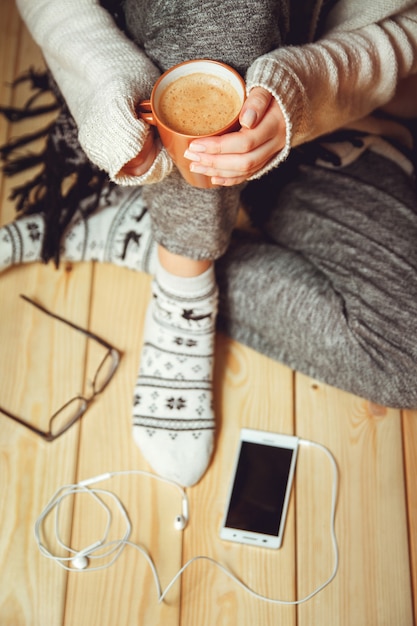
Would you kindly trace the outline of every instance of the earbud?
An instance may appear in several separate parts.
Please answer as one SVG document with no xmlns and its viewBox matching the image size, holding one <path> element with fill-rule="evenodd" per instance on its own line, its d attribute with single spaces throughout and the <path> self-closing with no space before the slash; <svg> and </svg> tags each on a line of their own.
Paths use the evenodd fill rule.
<svg viewBox="0 0 417 626">
<path fill-rule="evenodd" d="M 183 515 L 177 515 L 175 519 L 174 526 L 176 530 L 184 530 L 187 524 L 187 520 L 185 519 Z"/>
<path fill-rule="evenodd" d="M 83 570 L 87 568 L 89 564 L 89 560 L 86 554 L 91 554 L 98 548 L 102 545 L 102 541 L 99 540 L 88 546 L 79 552 L 71 559 L 71 563 L 72 567 L 78 570 Z"/>
<path fill-rule="evenodd" d="M 176 516 L 174 523 L 174 526 L 176 530 L 184 530 L 187 525 L 188 521 L 188 503 L 187 499 L 183 496 L 182 505 L 182 514 Z"/>
<path fill-rule="evenodd" d="M 83 555 L 76 555 L 71 561 L 71 563 L 72 567 L 78 570 L 83 570 L 87 568 L 89 563 L 89 561 L 87 557 Z"/>
<path fill-rule="evenodd" d="M 120 498 L 114 493 L 108 490 L 94 488 L 94 484 L 122 475 L 140 475 L 168 483 L 180 491 L 182 499 L 182 509 L 181 514 L 177 515 L 174 522 L 175 529 L 181 531 L 186 528 L 189 518 L 187 493 L 183 487 L 173 481 L 142 470 L 123 470 L 123 471 L 103 473 L 97 476 L 85 479 L 75 484 L 62 486 L 55 493 L 35 522 L 35 539 L 42 554 L 54 560 L 59 566 L 68 571 L 97 571 L 107 568 L 119 557 L 126 545 L 134 546 L 148 558 L 148 554 L 129 540 L 133 528 L 127 512 Z M 76 494 L 84 494 L 94 498 L 97 504 L 104 509 L 107 520 L 103 537 L 85 548 L 74 550 L 63 541 L 59 534 L 59 523 L 55 522 L 55 533 L 57 542 L 71 554 L 64 557 L 53 554 L 42 541 L 43 526 L 47 517 L 55 510 L 56 520 L 58 519 L 60 508 L 65 499 Z M 115 510 L 124 522 L 124 534 L 120 539 L 111 541 L 108 537 L 113 518 L 112 511 L 104 500 L 103 495 L 113 501 Z M 95 554 L 100 548 L 100 554 Z M 109 560 L 103 558 L 112 556 Z M 102 561 L 97 563 L 98 558 Z"/>
</svg>

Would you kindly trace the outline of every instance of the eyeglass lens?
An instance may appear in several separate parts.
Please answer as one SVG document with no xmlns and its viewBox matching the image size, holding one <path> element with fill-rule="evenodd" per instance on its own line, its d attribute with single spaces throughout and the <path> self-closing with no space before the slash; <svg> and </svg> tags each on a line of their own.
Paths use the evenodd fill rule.
<svg viewBox="0 0 417 626">
<path fill-rule="evenodd" d="M 102 392 L 110 381 L 119 363 L 119 353 L 115 350 L 108 350 L 100 364 L 93 380 L 92 387 L 93 393 L 87 397 L 79 396 L 75 397 L 68 402 L 52 416 L 49 425 L 51 436 L 55 438 L 70 428 L 83 414 L 94 397 Z"/>
<path fill-rule="evenodd" d="M 79 395 L 74 397 L 70 400 L 53 415 L 49 421 L 49 432 L 42 431 L 22 418 L 14 415 L 7 410 L 0 407 L 0 412 L 24 426 L 25 426 L 48 441 L 52 441 L 69 429 L 84 413 L 93 399 L 104 390 L 112 378 L 119 365 L 121 353 L 95 334 L 80 327 L 72 322 L 61 317 L 49 311 L 44 307 L 26 296 L 21 295 L 22 298 L 42 311 L 49 316 L 60 321 L 85 335 L 107 349 L 106 353 L 97 369 L 91 384 L 92 391 L 85 396 Z"/>
<path fill-rule="evenodd" d="M 89 401 L 80 396 L 79 397 L 75 397 L 70 400 L 53 415 L 49 423 L 50 439 L 56 438 L 70 428 L 83 414 L 86 411 Z"/>
<path fill-rule="evenodd" d="M 101 393 L 110 381 L 114 374 L 119 364 L 120 358 L 119 354 L 116 350 L 112 349 L 106 353 L 97 370 L 92 383 L 93 391 L 94 395 Z"/>
</svg>

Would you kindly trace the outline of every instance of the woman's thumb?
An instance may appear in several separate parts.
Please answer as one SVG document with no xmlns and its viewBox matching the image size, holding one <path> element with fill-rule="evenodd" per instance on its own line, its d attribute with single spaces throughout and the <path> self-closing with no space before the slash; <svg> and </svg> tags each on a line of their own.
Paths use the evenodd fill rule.
<svg viewBox="0 0 417 626">
<path fill-rule="evenodd" d="M 268 91 L 261 87 L 253 87 L 251 90 L 243 106 L 239 119 L 241 126 L 248 128 L 254 128 L 261 120 L 269 107 L 270 103 L 272 99 L 272 95 Z"/>
</svg>

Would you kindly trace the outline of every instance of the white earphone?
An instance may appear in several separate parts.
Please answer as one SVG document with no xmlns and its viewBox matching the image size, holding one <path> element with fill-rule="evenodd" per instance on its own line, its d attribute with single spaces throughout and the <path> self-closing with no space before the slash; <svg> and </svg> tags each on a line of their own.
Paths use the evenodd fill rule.
<svg viewBox="0 0 417 626">
<path fill-rule="evenodd" d="M 147 476 L 153 479 L 161 481 L 176 487 L 180 492 L 182 496 L 182 513 L 176 516 L 174 522 L 174 526 L 176 530 L 184 530 L 187 526 L 189 517 L 188 510 L 188 498 L 184 489 L 177 483 L 146 471 L 136 470 L 126 470 L 128 471 L 111 472 L 103 474 L 81 481 L 76 485 L 85 487 L 108 479 L 118 475 L 134 474 Z M 83 553 L 78 553 L 82 556 L 83 556 Z"/>
<path fill-rule="evenodd" d="M 300 439 L 300 444 L 316 447 L 324 452 L 330 460 L 333 470 L 333 484 L 331 502 L 330 529 L 334 555 L 334 563 L 332 571 L 327 580 L 306 596 L 297 600 L 283 600 L 271 598 L 258 593 L 244 583 L 220 563 L 209 557 L 202 555 L 191 558 L 176 574 L 162 592 L 156 568 L 151 558 L 145 549 L 129 540 L 132 527 L 126 511 L 119 497 L 110 491 L 90 486 L 118 475 L 143 475 L 172 485 L 180 491 L 182 499 L 182 512 L 174 519 L 174 527 L 178 530 L 184 530 L 188 522 L 188 498 L 186 492 L 179 484 L 146 471 L 132 470 L 105 473 L 58 489 L 36 521 L 34 530 L 36 542 L 41 553 L 68 571 L 76 572 L 101 570 L 111 566 L 121 554 L 124 548 L 128 545 L 140 551 L 146 559 L 152 571 L 157 589 L 158 601 L 162 602 L 174 583 L 194 561 L 205 560 L 216 566 L 253 597 L 273 604 L 288 605 L 298 605 L 307 601 L 324 589 L 336 576 L 339 561 L 335 525 L 335 519 L 338 485 L 338 474 L 336 462 L 330 451 L 322 445 L 311 441 Z M 107 523 L 103 538 L 80 550 L 74 550 L 62 541 L 59 534 L 59 510 L 64 498 L 77 493 L 83 493 L 92 496 L 107 513 Z M 52 554 L 41 539 L 44 521 L 54 509 L 55 511 L 55 539 L 60 546 L 71 555 L 63 557 Z M 125 532 L 121 538 L 114 540 L 107 540 L 112 518 L 112 512 L 101 496 L 112 499 L 125 522 Z M 101 565 L 92 565 L 93 560 L 105 560 Z"/>
<path fill-rule="evenodd" d="M 128 515 L 120 499 L 114 493 L 104 489 L 99 489 L 91 486 L 119 475 L 140 475 L 164 482 L 178 489 L 182 499 L 182 512 L 174 518 L 174 527 L 178 530 L 184 530 L 188 522 L 188 498 L 184 489 L 177 483 L 146 471 L 136 470 L 125 470 L 127 471 L 109 472 L 86 479 L 74 484 L 63 486 L 57 490 L 38 518 L 35 524 L 35 539 L 39 548 L 43 555 L 51 559 L 68 571 L 76 570 L 81 571 L 87 568 L 95 570 L 104 569 L 114 562 L 126 545 L 134 545 L 129 540 L 132 528 Z M 107 515 L 107 522 L 103 538 L 80 550 L 76 551 L 62 541 L 59 532 L 59 515 L 62 502 L 68 497 L 80 493 L 90 495 L 104 509 Z M 41 537 L 44 521 L 55 510 L 55 526 L 56 541 L 63 549 L 69 552 L 70 556 L 63 557 L 53 554 L 42 541 Z M 107 541 L 113 515 L 109 507 L 103 499 L 104 495 L 115 503 L 117 510 L 125 522 L 125 532 L 119 540 Z M 91 560 L 96 559 L 103 559 L 110 556 L 114 557 L 110 561 L 98 566 L 89 567 Z M 100 556 L 93 554 L 100 549 Z M 149 559 L 143 549 L 139 548 L 145 555 Z"/>
<path fill-rule="evenodd" d="M 89 558 L 85 556 L 100 546 L 102 542 L 98 541 L 79 552 L 73 557 L 70 561 L 72 567 L 78 570 L 82 570 L 87 568 L 89 564 Z"/>
<path fill-rule="evenodd" d="M 182 514 L 176 516 L 174 523 L 174 528 L 179 531 L 181 531 L 185 529 L 187 525 L 188 521 L 188 506 L 187 502 L 184 498 L 183 501 L 183 509 Z"/>
</svg>

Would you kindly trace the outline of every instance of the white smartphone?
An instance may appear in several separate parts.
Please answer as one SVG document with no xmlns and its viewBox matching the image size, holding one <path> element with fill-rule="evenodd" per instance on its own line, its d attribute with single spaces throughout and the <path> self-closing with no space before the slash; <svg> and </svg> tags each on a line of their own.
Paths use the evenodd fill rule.
<svg viewBox="0 0 417 626">
<path fill-rule="evenodd" d="M 288 506 L 294 474 L 298 449 L 298 437 L 250 429 L 242 429 L 225 511 L 220 533 L 221 539 L 270 548 L 279 548 L 282 542 Z"/>
</svg>

